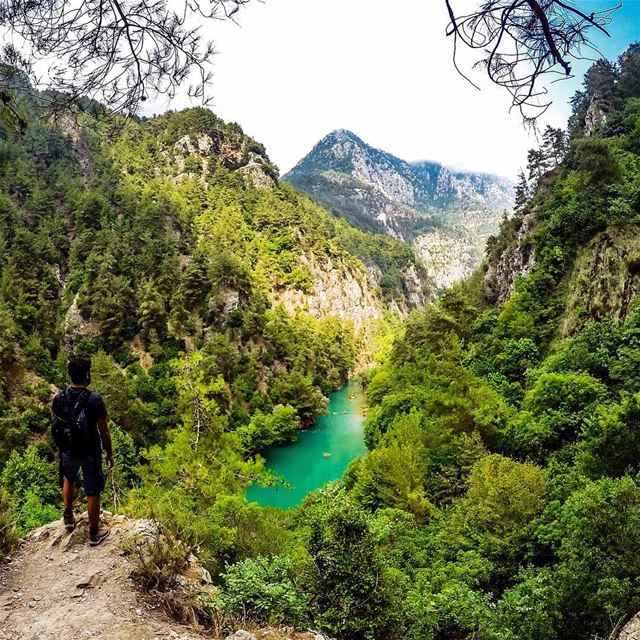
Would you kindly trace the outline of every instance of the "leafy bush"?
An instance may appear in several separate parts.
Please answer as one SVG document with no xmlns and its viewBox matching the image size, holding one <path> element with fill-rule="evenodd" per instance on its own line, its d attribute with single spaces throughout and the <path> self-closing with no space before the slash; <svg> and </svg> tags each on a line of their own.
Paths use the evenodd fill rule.
<svg viewBox="0 0 640 640">
<path fill-rule="evenodd" d="M 0 561 L 12 551 L 18 540 L 18 535 L 12 513 L 10 494 L 3 487 L 0 490 Z"/>
<path fill-rule="evenodd" d="M 22 454 L 13 451 L 0 476 L 1 483 L 11 497 L 11 507 L 10 512 L 18 531 L 21 535 L 36 527 L 46 523 L 58 517 L 61 492 L 57 482 L 58 475 L 54 465 L 41 457 L 39 447 L 32 445 Z"/>
<path fill-rule="evenodd" d="M 231 566 L 223 575 L 224 585 L 220 598 L 224 611 L 244 621 L 249 620 L 264 624 L 303 626 L 308 625 L 308 610 L 309 598 L 300 592 L 297 582 L 293 563 L 290 557 L 284 556 L 269 558 L 259 556 Z"/>
</svg>

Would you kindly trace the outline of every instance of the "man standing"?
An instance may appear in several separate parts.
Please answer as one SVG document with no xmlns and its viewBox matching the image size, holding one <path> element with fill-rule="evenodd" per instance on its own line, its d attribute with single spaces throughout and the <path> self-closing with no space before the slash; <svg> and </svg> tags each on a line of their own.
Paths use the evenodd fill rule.
<svg viewBox="0 0 640 640">
<path fill-rule="evenodd" d="M 111 439 L 107 419 L 107 411 L 101 395 L 87 388 L 91 380 L 91 359 L 78 357 L 70 360 L 68 364 L 68 371 L 71 381 L 71 385 L 56 395 L 52 405 L 53 414 L 52 433 L 60 453 L 63 482 L 64 513 L 63 520 L 67 531 L 73 531 L 75 524 L 73 509 L 75 486 L 81 470 L 84 493 L 87 497 L 89 525 L 90 545 L 97 546 L 109 535 L 109 529 L 100 522 L 100 495 L 105 486 L 105 476 L 102 469 L 102 450 L 106 453 L 107 464 L 110 470 L 114 465 Z"/>
</svg>

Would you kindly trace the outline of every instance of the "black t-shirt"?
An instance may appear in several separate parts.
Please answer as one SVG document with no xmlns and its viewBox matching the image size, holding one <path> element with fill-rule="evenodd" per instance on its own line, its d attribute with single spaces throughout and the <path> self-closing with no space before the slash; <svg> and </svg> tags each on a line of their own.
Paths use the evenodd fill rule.
<svg viewBox="0 0 640 640">
<path fill-rule="evenodd" d="M 101 419 L 107 417 L 107 412 L 105 404 L 100 394 L 96 392 L 91 391 L 86 402 L 86 412 L 91 439 L 93 443 L 91 455 L 101 456 L 102 445 L 97 423 Z M 68 387 L 67 392 L 71 394 L 74 399 L 86 391 L 85 387 Z M 55 395 L 52 405 L 52 410 L 55 415 L 60 400 L 60 394 Z"/>
</svg>

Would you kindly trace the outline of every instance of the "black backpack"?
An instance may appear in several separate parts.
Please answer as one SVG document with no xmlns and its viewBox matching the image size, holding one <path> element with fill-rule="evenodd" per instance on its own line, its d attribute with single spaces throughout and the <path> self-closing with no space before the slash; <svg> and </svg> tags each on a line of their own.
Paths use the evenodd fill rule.
<svg viewBox="0 0 640 640">
<path fill-rule="evenodd" d="M 79 457 L 90 455 L 93 441 L 90 431 L 86 408 L 90 393 L 86 388 L 77 395 L 68 388 L 59 393 L 56 405 L 56 411 L 52 423 L 52 434 L 54 441 L 60 452 Z"/>
</svg>

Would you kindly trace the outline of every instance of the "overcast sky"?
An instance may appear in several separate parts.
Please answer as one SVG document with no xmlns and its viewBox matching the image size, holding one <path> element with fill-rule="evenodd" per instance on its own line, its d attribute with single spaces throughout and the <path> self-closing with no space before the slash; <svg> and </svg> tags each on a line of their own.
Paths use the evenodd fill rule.
<svg viewBox="0 0 640 640">
<path fill-rule="evenodd" d="M 284 174 L 322 137 L 338 127 L 352 130 L 369 143 L 409 160 L 429 159 L 456 166 L 515 177 L 534 139 L 524 131 L 519 113 L 508 114 L 510 99 L 504 90 L 490 85 L 479 71 L 471 75 L 484 89 L 479 92 L 454 71 L 451 61 L 452 41 L 444 36 L 447 20 L 444 0 L 405 0 L 401 3 L 378 0 L 268 0 L 250 3 L 239 15 L 237 24 L 222 22 L 207 25 L 207 33 L 215 42 L 219 52 L 214 61 L 213 110 L 223 118 L 239 122 L 245 131 L 265 145 L 270 156 Z M 606 55 L 617 55 L 640 30 L 640 0 L 625 0 L 625 8 L 615 16 L 613 41 L 603 44 Z M 568 113 L 566 101 L 578 84 L 577 80 L 554 85 L 550 90 L 557 100 L 541 123 L 564 127 Z M 582 0 L 581 7 L 601 8 L 609 3 L 598 0 Z M 166 102 L 148 106 L 148 113 L 166 110 Z M 170 108 L 188 106 L 186 99 L 175 99 Z"/>
</svg>

